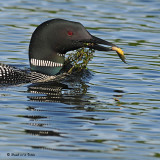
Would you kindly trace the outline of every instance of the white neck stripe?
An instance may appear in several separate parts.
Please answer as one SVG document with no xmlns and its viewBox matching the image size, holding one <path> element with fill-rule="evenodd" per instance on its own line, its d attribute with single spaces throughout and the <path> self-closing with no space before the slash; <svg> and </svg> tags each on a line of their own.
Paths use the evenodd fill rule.
<svg viewBox="0 0 160 160">
<path fill-rule="evenodd" d="M 40 60 L 32 58 L 30 62 L 31 62 L 31 64 L 35 66 L 39 66 L 52 67 L 62 67 L 63 65 L 63 63 L 59 63 L 47 60 Z"/>
</svg>

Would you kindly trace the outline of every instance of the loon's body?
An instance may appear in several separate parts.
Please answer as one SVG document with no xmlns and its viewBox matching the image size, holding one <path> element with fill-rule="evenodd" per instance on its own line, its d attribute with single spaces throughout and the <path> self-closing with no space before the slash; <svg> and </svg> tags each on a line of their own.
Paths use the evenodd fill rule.
<svg viewBox="0 0 160 160">
<path fill-rule="evenodd" d="M 29 59 L 31 72 L 24 71 L 4 64 L 0 64 L 0 81 L 1 83 L 5 82 L 9 82 L 13 81 L 14 83 L 18 82 L 18 83 L 22 81 L 31 82 L 35 80 L 42 80 L 51 77 L 56 77 L 59 73 L 63 67 L 65 59 L 65 54 L 69 51 L 77 49 L 82 47 L 86 47 L 97 50 L 102 51 L 110 51 L 114 50 L 103 46 L 99 45 L 100 44 L 108 45 L 116 48 L 116 45 L 91 35 L 84 27 L 83 25 L 77 22 L 69 21 L 61 19 L 53 19 L 43 23 L 39 25 L 33 33 L 30 41 L 29 50 Z"/>
</svg>

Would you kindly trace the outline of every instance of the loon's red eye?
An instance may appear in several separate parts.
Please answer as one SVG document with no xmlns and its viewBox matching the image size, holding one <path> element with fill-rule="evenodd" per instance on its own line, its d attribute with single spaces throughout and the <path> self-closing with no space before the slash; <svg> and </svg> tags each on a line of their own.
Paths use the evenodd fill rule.
<svg viewBox="0 0 160 160">
<path fill-rule="evenodd" d="M 71 31 L 69 31 L 67 32 L 69 36 L 72 36 L 73 34 L 73 32 Z"/>
</svg>

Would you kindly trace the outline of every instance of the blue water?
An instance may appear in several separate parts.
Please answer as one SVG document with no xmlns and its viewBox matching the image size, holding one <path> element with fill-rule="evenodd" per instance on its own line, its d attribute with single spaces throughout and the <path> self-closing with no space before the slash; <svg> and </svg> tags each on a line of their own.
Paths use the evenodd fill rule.
<svg viewBox="0 0 160 160">
<path fill-rule="evenodd" d="M 123 64 L 115 52 L 105 52 L 95 51 L 94 57 L 88 66 L 90 74 L 80 79 L 64 81 L 58 83 L 30 84 L 23 84 L 16 86 L 0 87 L 0 155 L 1 159 L 11 159 L 15 160 L 19 159 L 60 160 L 65 159 L 72 160 L 98 160 L 114 159 L 123 160 L 151 160 L 160 158 L 160 80 L 160 43 L 159 39 L 160 27 L 160 0 L 123 0 L 125 1 L 97 0 L 80 1 L 72 0 L 42 0 L 36 1 L 26 0 L 6 0 L 0 3 L 0 62 L 22 68 L 28 68 L 28 47 L 31 35 L 37 25 L 49 19 L 56 18 L 61 18 L 81 22 L 88 30 L 91 34 L 116 44 L 124 50 L 128 64 Z"/>
</svg>

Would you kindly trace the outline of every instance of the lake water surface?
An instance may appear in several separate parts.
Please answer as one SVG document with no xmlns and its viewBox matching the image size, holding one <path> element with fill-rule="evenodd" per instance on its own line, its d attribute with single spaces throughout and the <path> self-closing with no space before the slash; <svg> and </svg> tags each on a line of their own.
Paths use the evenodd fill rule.
<svg viewBox="0 0 160 160">
<path fill-rule="evenodd" d="M 10 159 L 15 160 L 19 159 L 60 160 L 113 160 L 151 160 L 160 158 L 160 0 L 114 0 L 83 0 L 79 1 L 73 0 L 41 0 L 37 1 L 29 0 L 6 0 L 0 3 L 0 62 L 22 68 L 28 68 L 28 47 L 30 38 L 37 25 L 49 19 L 56 18 L 61 18 L 80 22 L 94 35 L 114 43 L 123 49 L 125 52 L 128 64 L 123 64 L 115 52 L 105 52 L 95 51 L 94 58 L 88 65 L 89 73 L 79 80 L 75 79 L 55 83 L 23 84 L 16 86 L 0 87 L 0 159 Z"/>
</svg>

